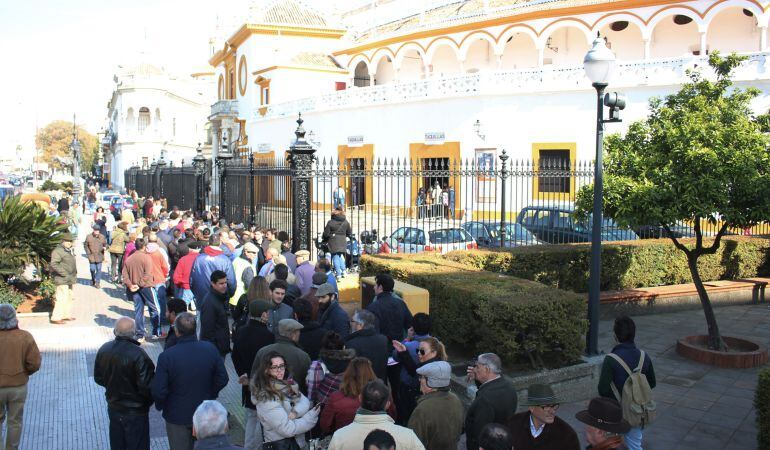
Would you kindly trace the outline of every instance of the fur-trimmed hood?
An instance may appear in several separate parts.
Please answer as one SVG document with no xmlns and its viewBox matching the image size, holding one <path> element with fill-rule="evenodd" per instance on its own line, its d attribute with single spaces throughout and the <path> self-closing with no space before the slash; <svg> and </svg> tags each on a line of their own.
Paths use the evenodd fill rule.
<svg viewBox="0 0 770 450">
<path fill-rule="evenodd" d="M 354 349 L 330 350 L 322 348 L 319 354 L 319 358 L 326 366 L 330 373 L 339 374 L 345 371 L 350 361 L 357 356 Z"/>
</svg>

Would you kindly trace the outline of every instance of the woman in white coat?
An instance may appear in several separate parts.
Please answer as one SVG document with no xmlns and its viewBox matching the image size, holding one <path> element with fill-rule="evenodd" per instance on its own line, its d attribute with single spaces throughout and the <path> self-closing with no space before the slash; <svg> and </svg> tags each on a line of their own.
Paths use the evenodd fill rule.
<svg viewBox="0 0 770 450">
<path fill-rule="evenodd" d="M 309 400 L 299 390 L 297 383 L 290 379 L 284 379 L 289 372 L 285 359 L 277 352 L 273 351 L 266 354 L 260 362 L 259 368 L 254 374 L 250 383 L 252 401 L 256 406 L 257 415 L 262 426 L 264 449 L 294 450 L 307 449 L 307 444 L 304 435 L 313 428 L 319 417 L 320 405 L 313 408 Z"/>
</svg>

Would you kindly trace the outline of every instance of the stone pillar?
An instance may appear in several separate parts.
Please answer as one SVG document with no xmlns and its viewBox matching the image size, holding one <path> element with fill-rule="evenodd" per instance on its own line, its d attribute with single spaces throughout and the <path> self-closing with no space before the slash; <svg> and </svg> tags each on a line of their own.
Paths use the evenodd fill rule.
<svg viewBox="0 0 770 450">
<path fill-rule="evenodd" d="M 758 28 L 760 35 L 760 44 L 759 42 L 760 50 L 758 51 L 764 52 L 768 51 L 767 50 L 767 26 L 762 26 Z"/>
<path fill-rule="evenodd" d="M 541 47 L 537 47 L 538 53 L 538 67 L 542 68 L 544 65 L 544 53 L 545 47 L 544 45 Z"/>
<path fill-rule="evenodd" d="M 701 33 L 700 31 L 700 56 L 705 57 L 707 54 L 707 33 L 706 31 L 702 31 Z"/>
<path fill-rule="evenodd" d="M 502 69 L 502 59 L 503 55 L 501 54 L 497 55 L 495 55 L 496 61 L 496 70 L 498 70 L 498 71 Z"/>
<path fill-rule="evenodd" d="M 311 191 L 312 173 L 315 149 L 305 140 L 305 131 L 302 125 L 301 113 L 297 121 L 298 126 L 295 132 L 296 140 L 291 146 L 287 157 L 292 173 L 292 253 L 301 250 L 311 250 L 311 208 L 312 202 Z"/>
<path fill-rule="evenodd" d="M 375 73 L 369 72 L 369 76 L 370 78 L 369 82 L 369 86 L 374 86 L 375 84 Z"/>
<path fill-rule="evenodd" d="M 643 40 L 644 44 L 644 60 L 649 60 L 650 58 L 651 44 L 651 38 L 647 38 Z"/>
</svg>

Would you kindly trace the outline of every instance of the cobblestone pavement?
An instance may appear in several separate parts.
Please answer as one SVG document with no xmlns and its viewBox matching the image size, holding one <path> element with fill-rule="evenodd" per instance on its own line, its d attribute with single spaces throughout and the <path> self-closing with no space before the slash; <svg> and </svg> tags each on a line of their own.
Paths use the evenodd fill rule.
<svg viewBox="0 0 770 450">
<path fill-rule="evenodd" d="M 132 304 L 126 301 L 122 290 L 103 281 L 101 291 L 87 285 L 88 269 L 81 247 L 77 247 L 81 255 L 78 259 L 79 283 L 75 288 L 75 321 L 65 325 L 50 325 L 46 317 L 21 318 L 20 326 L 34 334 L 43 355 L 42 369 L 30 378 L 28 399 L 26 403 L 22 449 L 108 449 L 108 421 L 103 389 L 92 381 L 93 362 L 99 346 L 112 338 L 111 329 L 116 318 L 122 315 L 133 315 Z M 636 317 L 638 345 L 650 353 L 654 361 L 658 384 L 654 391 L 659 407 L 659 418 L 645 432 L 645 450 L 688 449 L 755 449 L 757 432 L 753 402 L 757 369 L 734 370 L 714 368 L 688 361 L 675 354 L 676 337 L 705 332 L 705 322 L 701 310 L 679 312 Z M 765 304 L 718 308 L 716 313 L 724 334 L 749 337 L 766 346 L 770 343 L 770 310 Z M 231 414 L 231 436 L 236 444 L 243 441 L 243 409 L 240 405 L 240 391 L 230 357 L 226 362 L 231 381 L 219 396 Z M 169 448 L 161 415 L 153 408 L 150 417 L 152 449 Z M 574 413 L 586 406 L 584 402 L 562 405 L 558 415 L 571 423 L 583 439 L 583 426 L 574 419 Z M 600 326 L 600 348 L 609 351 L 613 346 L 612 323 L 604 320 Z M 142 346 L 155 361 L 162 348 L 161 343 L 146 343 Z"/>
</svg>

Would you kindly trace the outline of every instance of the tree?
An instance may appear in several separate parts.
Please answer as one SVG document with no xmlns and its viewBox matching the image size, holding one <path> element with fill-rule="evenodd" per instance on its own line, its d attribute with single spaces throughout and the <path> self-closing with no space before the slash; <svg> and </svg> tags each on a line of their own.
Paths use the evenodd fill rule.
<svg viewBox="0 0 770 450">
<path fill-rule="evenodd" d="M 72 158 L 72 152 L 70 148 L 72 141 L 73 126 L 72 122 L 58 120 L 52 122 L 36 133 L 36 146 L 42 150 L 42 160 L 51 166 L 61 169 L 62 165 L 55 158 L 60 157 Z M 98 157 L 99 142 L 96 136 L 89 133 L 81 127 L 77 127 L 77 136 L 81 146 L 82 157 L 80 162 L 81 166 L 81 173 L 85 174 L 90 172 Z"/>
<path fill-rule="evenodd" d="M 745 58 L 734 55 L 723 57 L 714 51 L 709 58 L 709 65 L 715 74 L 713 82 L 698 71 L 688 71 L 689 80 L 679 91 L 662 100 L 655 98 L 650 101 L 650 113 L 647 119 L 631 124 L 625 136 L 611 135 L 606 141 L 604 212 L 622 224 L 660 224 L 671 237 L 670 226 L 680 221 L 692 222 L 695 234 L 695 243 L 684 243 L 671 236 L 675 246 L 684 253 L 703 308 L 708 328 L 708 347 L 715 350 L 725 350 L 726 346 L 721 336 L 708 294 L 699 275 L 697 263 L 699 256 L 716 253 L 728 228 L 747 228 L 770 219 L 770 153 L 767 136 L 762 132 L 763 125 L 753 115 L 749 102 L 760 93 L 755 88 L 737 89 L 732 86 L 731 73 Z M 578 193 L 577 206 L 579 215 L 586 216 L 591 209 L 593 198 L 592 187 L 586 186 Z M 705 244 L 701 227 L 702 221 L 717 225 L 719 230 L 709 245 Z"/>
</svg>

